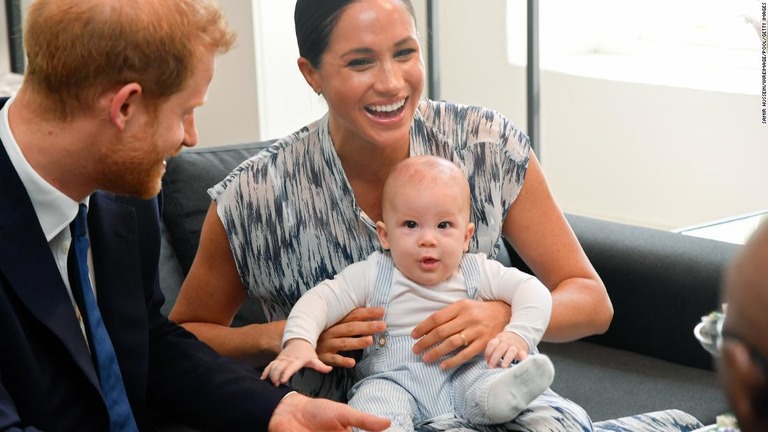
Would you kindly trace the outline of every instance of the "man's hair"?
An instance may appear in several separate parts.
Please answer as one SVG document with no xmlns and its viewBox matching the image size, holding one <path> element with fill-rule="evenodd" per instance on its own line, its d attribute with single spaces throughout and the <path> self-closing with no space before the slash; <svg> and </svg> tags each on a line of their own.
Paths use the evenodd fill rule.
<svg viewBox="0 0 768 432">
<path fill-rule="evenodd" d="M 25 85 L 46 104 L 46 108 L 63 119 L 89 109 L 104 91 L 132 82 L 138 82 L 143 90 L 143 96 L 150 105 L 155 105 L 180 91 L 192 75 L 196 57 L 207 50 L 223 53 L 231 48 L 235 40 L 235 35 L 226 22 L 217 4 L 210 0 L 35 0 L 30 7 L 25 21 L 24 42 L 27 58 Z"/>
</svg>

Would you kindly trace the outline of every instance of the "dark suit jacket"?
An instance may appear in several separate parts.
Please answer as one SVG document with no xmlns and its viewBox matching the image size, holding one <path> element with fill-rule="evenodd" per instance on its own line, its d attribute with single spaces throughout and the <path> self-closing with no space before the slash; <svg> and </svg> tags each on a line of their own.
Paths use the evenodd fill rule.
<svg viewBox="0 0 768 432">
<path fill-rule="evenodd" d="M 99 306 L 116 351 L 129 399 L 140 431 L 153 430 L 157 416 L 172 417 L 204 430 L 265 430 L 273 409 L 289 389 L 274 387 L 261 380 L 252 369 L 220 357 L 185 330 L 167 320 L 159 311 L 164 299 L 158 284 L 160 233 L 157 200 L 141 200 L 98 192 L 91 196 L 88 220 Z M 108 417 L 91 359 L 67 292 L 29 198 L 4 149 L 0 143 L 0 430 L 95 431 L 108 431 Z"/>
</svg>

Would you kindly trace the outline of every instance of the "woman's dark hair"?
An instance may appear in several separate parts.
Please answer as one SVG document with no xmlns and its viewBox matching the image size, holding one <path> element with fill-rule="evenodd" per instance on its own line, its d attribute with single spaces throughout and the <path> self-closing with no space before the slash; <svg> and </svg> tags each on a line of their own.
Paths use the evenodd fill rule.
<svg viewBox="0 0 768 432">
<path fill-rule="evenodd" d="M 351 4 L 359 0 L 297 0 L 294 15 L 295 29 L 300 56 L 304 57 L 315 67 L 319 66 L 320 60 L 326 49 L 331 36 L 344 9 Z M 406 7 L 415 20 L 415 14 L 411 0 L 400 0 Z"/>
</svg>

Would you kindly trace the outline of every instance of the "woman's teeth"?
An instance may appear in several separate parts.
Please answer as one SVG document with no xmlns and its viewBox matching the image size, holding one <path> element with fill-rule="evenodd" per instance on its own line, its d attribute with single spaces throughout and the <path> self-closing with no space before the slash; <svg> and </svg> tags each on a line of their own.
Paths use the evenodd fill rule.
<svg viewBox="0 0 768 432">
<path fill-rule="evenodd" d="M 392 104 L 385 105 L 369 106 L 368 109 L 375 112 L 384 113 L 388 113 L 396 111 L 404 106 L 405 102 L 405 98 L 399 102 Z"/>
</svg>

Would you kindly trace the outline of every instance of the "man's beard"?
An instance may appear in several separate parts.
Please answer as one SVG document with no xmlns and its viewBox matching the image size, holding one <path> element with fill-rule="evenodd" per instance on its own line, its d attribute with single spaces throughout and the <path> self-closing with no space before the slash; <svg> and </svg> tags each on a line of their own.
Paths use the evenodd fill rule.
<svg viewBox="0 0 768 432">
<path fill-rule="evenodd" d="M 99 188 L 118 194 L 135 196 L 147 199 L 159 194 L 161 186 L 161 178 L 163 174 L 163 163 L 165 156 L 160 150 L 155 136 L 148 132 L 144 132 L 132 137 L 127 137 L 126 141 L 112 147 L 111 151 L 101 155 L 96 162 L 100 164 L 100 174 Z"/>
</svg>

